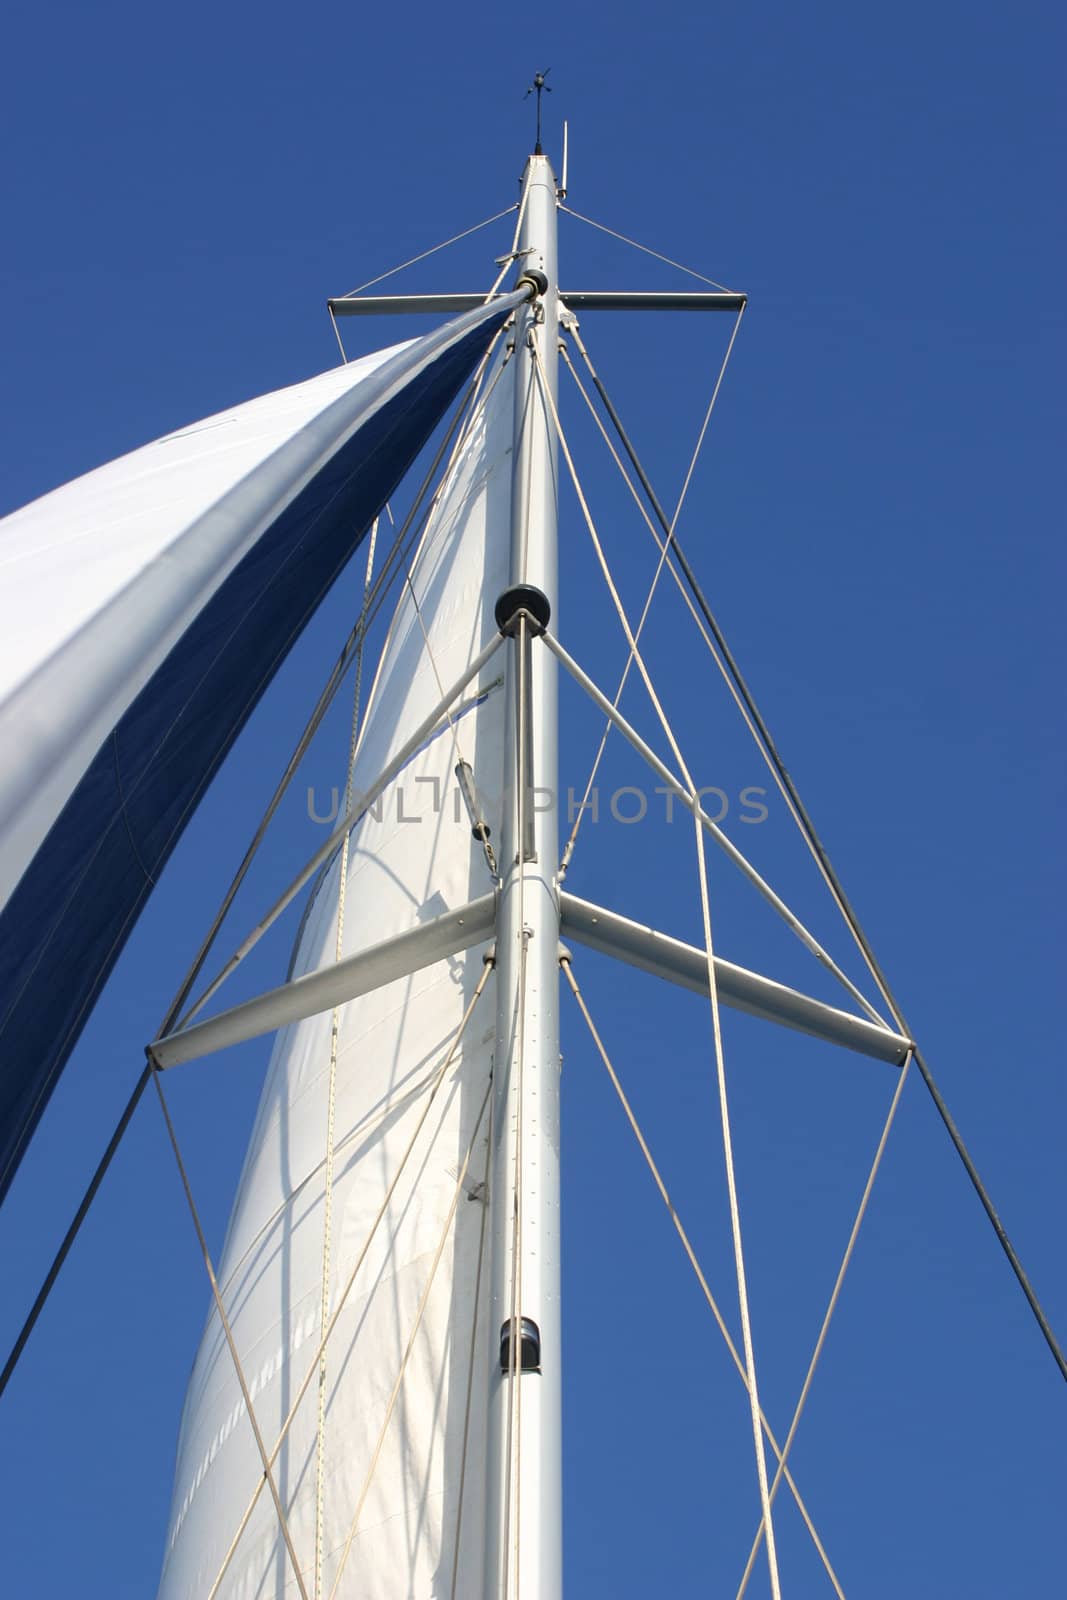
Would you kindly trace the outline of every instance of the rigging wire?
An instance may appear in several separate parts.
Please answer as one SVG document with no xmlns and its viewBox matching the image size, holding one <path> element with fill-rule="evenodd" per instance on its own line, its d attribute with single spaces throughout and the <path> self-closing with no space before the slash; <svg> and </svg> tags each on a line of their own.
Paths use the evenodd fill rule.
<svg viewBox="0 0 1067 1600">
<path fill-rule="evenodd" d="M 745 1365 L 728 1329 L 724 1316 L 712 1292 L 689 1237 L 676 1210 L 666 1185 L 573 973 L 571 955 L 563 954 L 560 964 L 604 1066 L 702 1292 L 741 1380 L 747 1389 L 748 1381 Z M 844 1593 L 808 1510 L 768 1421 L 761 1407 L 759 1415 L 762 1428 L 777 1460 L 781 1463 L 784 1478 L 839 1600 L 845 1600 Z"/>
<path fill-rule="evenodd" d="M 331 305 L 328 309 L 332 327 L 339 347 L 342 359 L 342 364 L 348 364 L 348 359 L 339 328 L 336 316 Z"/>
<path fill-rule="evenodd" d="M 146 1064 L 138 1079 L 56 1254 L 12 1347 L 0 1376 L 0 1397 L 4 1393 L 90 1208 L 149 1081 L 151 1066 Z"/>
<path fill-rule="evenodd" d="M 458 1173 L 452 1199 L 397 1374 L 387 1405 L 386 1412 L 371 1460 L 360 1491 L 347 1536 L 330 1591 L 329 1600 L 333 1600 L 336 1595 L 356 1533 L 360 1516 L 377 1467 L 408 1364 L 428 1302 L 437 1270 L 451 1231 L 460 1196 L 463 1192 L 467 1172 L 475 1147 L 492 1088 L 491 1082 L 486 1087 L 471 1140 Z"/>
<path fill-rule="evenodd" d="M 462 1042 L 474 1011 L 495 966 L 495 957 L 490 949 L 483 959 L 483 970 L 444 1059 L 433 1079 L 428 1096 L 393 1176 L 328 1322 L 323 1328 L 318 1347 L 298 1389 L 268 1459 L 268 1463 L 272 1468 L 287 1437 L 298 1410 L 317 1371 L 322 1355 L 346 1305 L 360 1269 L 368 1254 L 431 1110 L 439 1090 Z M 214 1600 L 257 1504 L 266 1479 L 261 1476 L 252 1494 L 206 1599 Z"/>
<path fill-rule="evenodd" d="M 257 1418 L 232 1329 L 221 1295 L 211 1257 L 163 1089 L 159 1069 L 152 1068 L 152 1080 L 158 1095 L 169 1138 L 211 1286 L 214 1303 L 232 1360 L 263 1468 L 263 1475 L 270 1489 L 283 1538 L 302 1599 L 309 1599 L 295 1551 L 285 1510 L 282 1504 Z"/>
<path fill-rule="evenodd" d="M 723 293 L 732 293 L 736 292 L 695 270 L 621 233 L 590 218 L 561 202 L 558 209 L 563 212 L 601 232 L 611 236 L 643 253 L 663 262 L 704 283 Z"/>
<path fill-rule="evenodd" d="M 904 1016 L 866 934 L 748 684 L 676 536 L 671 537 L 671 525 L 603 384 L 587 357 L 591 377 L 659 523 L 669 541 L 694 600 L 723 657 L 747 713 L 746 722 L 788 802 L 789 808 L 841 915 L 901 1035 L 912 1037 Z M 1061 1346 L 920 1048 L 916 1046 L 912 1057 L 1062 1377 L 1067 1381 L 1067 1359 Z"/>
<path fill-rule="evenodd" d="M 451 245 L 477 232 L 517 210 L 520 202 L 515 202 L 502 210 L 430 248 L 393 267 L 342 295 L 334 298 L 341 299 L 352 298 L 383 281 L 445 249 Z"/>
<path fill-rule="evenodd" d="M 914 1051 L 910 1050 L 903 1063 L 850 1234 L 783 1446 L 778 1467 L 770 1489 L 770 1500 L 773 1504 L 810 1390 L 851 1259 L 898 1109 Z M 761 1520 L 737 1593 L 736 1600 L 743 1600 L 763 1535 L 763 1524 Z"/>
</svg>

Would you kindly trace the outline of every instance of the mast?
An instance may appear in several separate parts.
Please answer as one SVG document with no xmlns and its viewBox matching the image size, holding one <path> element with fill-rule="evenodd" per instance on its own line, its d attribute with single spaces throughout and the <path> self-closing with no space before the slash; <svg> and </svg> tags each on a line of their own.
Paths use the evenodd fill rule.
<svg viewBox="0 0 1067 1600">
<path fill-rule="evenodd" d="M 558 344 L 555 174 L 540 149 L 527 162 L 522 185 L 522 221 L 518 244 L 521 273 L 535 278 L 542 294 L 515 312 L 515 388 L 510 587 L 498 604 L 498 620 L 506 634 L 508 687 L 500 889 L 496 932 L 498 1005 L 489 1178 L 491 1245 L 489 1285 L 490 1382 L 485 1600 L 558 1600 L 562 1590 L 561 1388 L 559 1177 L 559 949 L 556 661 L 533 637 L 557 606 L 557 447 L 542 392 L 542 379 L 555 397 Z"/>
</svg>

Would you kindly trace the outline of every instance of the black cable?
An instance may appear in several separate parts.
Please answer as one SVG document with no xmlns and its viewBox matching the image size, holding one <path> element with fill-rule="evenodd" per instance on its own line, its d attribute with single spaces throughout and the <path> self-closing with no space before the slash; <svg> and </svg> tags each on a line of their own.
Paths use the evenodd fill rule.
<svg viewBox="0 0 1067 1600">
<path fill-rule="evenodd" d="M 0 1397 L 5 1390 L 101 1184 L 136 1108 L 149 1081 L 150 1069 L 146 1064 L 131 1095 L 79 1206 L 10 1353 L 0 1378 Z"/>
<path fill-rule="evenodd" d="M 693 597 L 722 654 L 735 685 L 757 729 L 772 764 L 796 811 L 801 829 L 818 860 L 845 919 L 862 952 L 901 1033 L 912 1036 L 881 967 L 855 913 L 790 774 L 781 757 L 745 679 L 630 440 L 614 406 L 581 341 L 577 340 L 594 384 L 666 538 L 668 550 L 673 551 Z M 916 1045 L 912 1056 L 1065 1382 L 1067 1379 L 1067 1360 L 922 1053 Z"/>
</svg>

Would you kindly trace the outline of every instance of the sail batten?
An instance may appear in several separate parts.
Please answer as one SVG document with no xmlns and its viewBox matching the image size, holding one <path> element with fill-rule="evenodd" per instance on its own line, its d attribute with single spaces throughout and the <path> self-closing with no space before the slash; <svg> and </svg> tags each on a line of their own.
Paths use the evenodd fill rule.
<svg viewBox="0 0 1067 1600">
<path fill-rule="evenodd" d="M 0 738 L 19 755 L 0 776 L 0 1043 L 7 1064 L 0 1081 L 0 1199 L 7 1187 L 63 1065 L 137 916 L 206 787 L 286 654 L 518 298 L 514 294 L 420 339 L 187 428 L 38 501 L 0 524 L 5 580 L 0 609 Z"/>
</svg>

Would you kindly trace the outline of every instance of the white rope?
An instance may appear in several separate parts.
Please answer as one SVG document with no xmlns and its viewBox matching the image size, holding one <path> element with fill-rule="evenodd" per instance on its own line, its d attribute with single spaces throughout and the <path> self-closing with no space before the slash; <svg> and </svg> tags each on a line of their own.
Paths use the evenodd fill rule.
<svg viewBox="0 0 1067 1600">
<path fill-rule="evenodd" d="M 380 283 L 411 266 L 423 261 L 438 252 L 494 223 L 518 208 L 518 201 L 497 213 L 407 260 L 336 298 L 341 299 L 351 298 Z"/>
<path fill-rule="evenodd" d="M 743 304 L 735 320 L 715 385 L 703 418 L 701 426 L 674 512 L 670 520 L 668 542 L 672 539 L 700 454 L 738 333 L 740 329 L 745 309 Z M 583 344 L 576 330 L 574 337 L 581 349 Z"/>
<path fill-rule="evenodd" d="M 731 1228 L 755 1453 L 768 1565 L 773 1600 L 782 1600 L 761 1420 L 740 1216 L 729 1114 L 724 1055 L 713 946 L 704 833 L 698 819 L 694 823 L 699 873 L 699 882 L 724 1156 L 728 1187 Z"/>
<path fill-rule="evenodd" d="M 836 978 L 870 1018 L 884 1027 L 884 1023 L 868 1000 L 727 835 L 699 806 L 696 789 L 639 649 L 609 567 L 553 400 L 535 349 L 534 356 L 542 394 L 546 397 L 579 503 L 603 575 L 633 657 L 676 761 L 681 769 L 684 783 L 680 783 L 631 729 L 627 735 L 653 767 L 674 790 L 729 857 L 814 956 Z M 625 721 L 613 705 L 589 682 L 585 685 L 602 711 L 622 728 Z M 578 668 L 552 634 L 544 635 L 545 642 L 573 673 Z"/>
<path fill-rule="evenodd" d="M 455 1189 L 400 1365 L 389 1399 L 374 1451 L 358 1497 L 355 1509 L 330 1592 L 330 1600 L 336 1596 L 357 1529 L 360 1516 L 375 1473 L 410 1358 L 430 1295 L 437 1270 L 449 1236 L 491 1090 L 491 1083 L 486 1089 L 472 1137 L 457 1177 Z"/>
<path fill-rule="evenodd" d="M 378 1229 L 386 1213 L 442 1084 L 459 1048 L 477 1003 L 486 985 L 494 963 L 487 961 L 444 1060 L 434 1077 L 426 1103 L 421 1112 L 396 1170 L 392 1178 L 328 1323 L 323 1329 L 318 1347 L 300 1385 L 265 1466 L 265 1472 L 256 1485 L 206 1600 L 214 1600 L 257 1503 L 268 1474 L 281 1450 L 301 1403 L 317 1372 L 323 1353 L 344 1309 L 360 1269 L 369 1252 Z"/>
<path fill-rule="evenodd" d="M 748 1379 L 745 1366 L 731 1336 L 720 1308 L 710 1288 L 693 1246 L 677 1212 L 663 1178 L 571 970 L 570 956 L 561 959 L 561 966 L 618 1098 L 692 1269 L 741 1380 L 747 1389 Z M 844 1600 L 844 1594 L 788 1465 L 783 1465 L 783 1475 L 839 1600 Z M 766 1416 L 760 1409 L 760 1421 L 768 1442 L 780 1462 L 783 1456 Z"/>
<path fill-rule="evenodd" d="M 660 555 L 635 632 L 635 642 L 640 641 L 668 555 L 670 544 L 706 435 L 740 326 L 743 311 L 738 313 L 708 404 L 670 526 L 670 533 L 665 540 L 658 540 Z M 612 724 L 607 722 L 592 765 L 583 798 L 561 859 L 561 878 L 565 875 L 572 857 L 581 825 L 606 747 Z M 599 418 L 575 371 L 565 344 L 561 343 L 561 353 L 565 363 L 598 423 Z M 620 703 L 634 658 L 632 650 L 628 655 L 613 702 L 616 709 Z M 575 327 L 571 334 L 588 365 L 591 359 Z"/>
<path fill-rule="evenodd" d="M 332 1011 L 327 1094 L 327 1109 L 320 1328 L 326 1326 L 329 1311 L 332 1245 L 332 1225 L 337 1069 L 341 1008 L 336 1005 Z M 351 806 L 356 747 L 359 732 L 366 616 L 370 597 L 379 522 L 375 517 L 370 534 L 360 618 L 361 632 L 357 655 L 347 763 L 344 806 L 346 815 Z M 315 1596 L 318 1600 L 322 1593 L 327 1379 L 327 1362 L 325 1348 L 320 1356 L 316 1442 L 315 1537 Z M 335 946 L 335 963 L 341 962 L 343 951 L 347 879 L 351 834 L 346 832 L 340 854 Z"/>
<path fill-rule="evenodd" d="M 773 1505 L 808 1396 L 856 1243 L 895 1118 L 914 1051 L 909 1051 L 902 1068 L 851 1231 L 783 1447 L 777 1471 L 770 1488 L 770 1499 Z M 737 1593 L 736 1600 L 743 1600 L 763 1535 L 763 1524 L 761 1520 Z"/>
<path fill-rule="evenodd" d="M 637 250 L 663 262 L 702 282 L 724 293 L 735 293 L 723 285 L 690 267 L 644 245 L 613 229 L 595 221 L 566 205 L 561 203 L 558 209 L 584 223 L 631 246 Z"/>
<path fill-rule="evenodd" d="M 259 1482 L 268 1482 L 278 1519 L 281 1532 L 302 1599 L 309 1600 L 293 1544 L 287 1519 L 272 1471 L 274 1455 L 268 1458 L 263 1438 L 253 1406 L 250 1392 L 227 1313 L 220 1293 L 214 1268 L 161 1082 L 159 1070 L 153 1067 L 151 1076 L 158 1095 L 168 1134 L 210 1282 L 215 1306 L 231 1356 L 246 1410 L 263 1467 L 263 1476 Z"/>
</svg>

